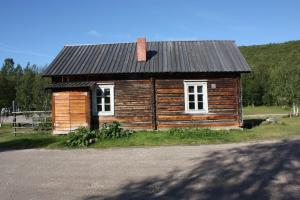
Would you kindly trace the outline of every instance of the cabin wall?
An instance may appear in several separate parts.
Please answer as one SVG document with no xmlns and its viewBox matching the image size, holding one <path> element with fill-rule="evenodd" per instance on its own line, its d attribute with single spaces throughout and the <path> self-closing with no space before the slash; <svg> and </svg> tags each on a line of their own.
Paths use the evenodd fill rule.
<svg viewBox="0 0 300 200">
<path fill-rule="evenodd" d="M 85 126 L 96 127 L 100 126 L 104 123 L 110 123 L 114 121 L 119 121 L 124 128 L 133 129 L 162 129 L 176 127 L 237 127 L 241 126 L 240 97 L 240 74 L 188 74 L 145 76 L 135 77 L 137 76 L 115 77 L 88 77 L 82 76 L 80 78 L 73 77 L 71 81 L 95 81 L 101 83 L 110 83 L 114 84 L 114 97 L 115 103 L 113 116 L 98 116 L 96 112 L 91 120 L 92 99 L 90 93 L 86 91 L 62 91 L 53 93 L 53 112 L 54 132 L 60 133 L 62 131 L 73 129 L 79 126 Z M 191 114 L 185 113 L 184 90 L 184 80 L 207 80 L 208 104 L 208 114 Z M 211 84 L 216 84 L 216 89 L 211 88 Z"/>
<path fill-rule="evenodd" d="M 115 87 L 115 92 L 114 90 L 115 95 L 114 99 L 115 99 L 115 106 L 114 116 L 99 116 L 99 123 L 100 127 L 103 123 L 110 123 L 114 121 L 120 122 L 124 128 L 135 129 L 151 129 L 152 125 L 151 98 L 151 86 L 149 78 L 144 80 L 119 80 L 109 81 L 110 83 L 114 83 Z M 101 83 L 105 83 L 105 81 L 101 81 Z"/>
<path fill-rule="evenodd" d="M 184 81 L 189 79 L 156 79 L 156 104 L 157 110 L 156 114 L 157 122 L 157 128 L 160 129 L 175 127 L 197 127 L 236 126 L 240 126 L 240 112 L 239 107 L 240 95 L 239 76 L 232 77 L 215 78 L 211 77 L 206 79 L 207 81 L 208 105 L 208 114 L 191 114 L 185 113 L 184 86 Z M 210 84 L 216 84 L 216 88 L 212 89 Z"/>
<path fill-rule="evenodd" d="M 90 123 L 90 96 L 88 91 L 62 91 L 58 92 L 52 92 L 52 110 L 53 134 L 65 134 L 81 126 L 89 127 Z"/>
</svg>

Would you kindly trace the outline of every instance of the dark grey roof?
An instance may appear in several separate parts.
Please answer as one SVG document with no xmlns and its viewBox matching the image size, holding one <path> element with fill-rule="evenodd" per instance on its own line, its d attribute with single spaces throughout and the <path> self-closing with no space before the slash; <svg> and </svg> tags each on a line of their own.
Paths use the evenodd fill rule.
<svg viewBox="0 0 300 200">
<path fill-rule="evenodd" d="M 122 43 L 110 44 L 88 45 L 83 45 L 65 46 L 44 72 L 44 76 L 67 75 L 90 74 L 104 74 L 127 73 L 153 73 L 176 72 L 249 72 L 250 68 L 238 48 L 233 41 L 163 41 L 159 42 L 147 42 L 147 62 L 138 62 L 136 58 L 136 43 Z"/>
<path fill-rule="evenodd" d="M 61 82 L 57 83 L 53 83 L 47 86 L 45 89 L 52 89 L 69 88 L 89 88 L 95 85 L 97 83 L 93 82 Z"/>
</svg>

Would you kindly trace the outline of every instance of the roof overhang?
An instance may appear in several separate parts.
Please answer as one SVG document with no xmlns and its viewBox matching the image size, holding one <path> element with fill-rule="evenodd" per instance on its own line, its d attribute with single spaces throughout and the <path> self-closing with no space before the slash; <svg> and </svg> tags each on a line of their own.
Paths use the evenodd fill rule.
<svg viewBox="0 0 300 200">
<path fill-rule="evenodd" d="M 96 83 L 96 82 L 91 81 L 88 81 L 84 82 L 65 82 L 53 83 L 49 85 L 46 87 L 44 88 L 47 89 L 66 89 L 83 88 L 89 88 L 93 87 Z"/>
</svg>

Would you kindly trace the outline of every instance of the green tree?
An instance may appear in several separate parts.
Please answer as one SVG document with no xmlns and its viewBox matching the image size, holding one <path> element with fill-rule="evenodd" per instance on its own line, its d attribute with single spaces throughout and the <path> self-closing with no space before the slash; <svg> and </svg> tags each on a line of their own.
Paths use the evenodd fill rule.
<svg viewBox="0 0 300 200">
<path fill-rule="evenodd" d="M 15 79 L 15 74 L 14 63 L 13 59 L 9 58 L 7 58 L 6 60 L 5 58 L 3 65 L 1 69 L 0 78 L 0 89 L 1 87 L 0 96 L 0 108 L 7 107 L 11 107 L 12 102 L 15 98 L 16 92 L 15 88 L 16 84 Z"/>
<path fill-rule="evenodd" d="M 43 110 L 49 108 L 50 98 L 49 94 L 45 91 L 45 86 L 49 84 L 49 79 L 44 79 L 41 75 L 40 71 L 41 71 L 36 65 L 32 65 L 32 67 L 29 63 L 24 70 L 20 80 L 20 82 L 17 87 L 16 97 L 17 103 L 20 108 L 24 110 Z"/>
</svg>

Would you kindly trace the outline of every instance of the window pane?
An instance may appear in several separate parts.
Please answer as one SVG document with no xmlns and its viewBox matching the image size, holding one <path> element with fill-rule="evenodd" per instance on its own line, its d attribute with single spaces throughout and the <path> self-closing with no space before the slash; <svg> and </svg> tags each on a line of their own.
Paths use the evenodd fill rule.
<svg viewBox="0 0 300 200">
<path fill-rule="evenodd" d="M 194 86 L 188 86 L 188 91 L 189 93 L 193 93 L 194 91 Z"/>
<path fill-rule="evenodd" d="M 98 113 L 100 111 L 102 111 L 102 105 L 100 104 L 98 106 L 97 104 L 97 109 Z"/>
<path fill-rule="evenodd" d="M 110 94 L 110 89 L 104 89 L 104 94 L 105 96 L 109 96 Z"/>
<path fill-rule="evenodd" d="M 195 100 L 195 96 L 193 95 L 189 95 L 189 101 L 192 102 L 190 101 L 195 101 L 194 98 Z"/>
<path fill-rule="evenodd" d="M 190 110 L 194 110 L 195 108 L 195 103 L 194 102 L 190 102 L 189 104 L 189 108 Z"/>
<path fill-rule="evenodd" d="M 203 95 L 201 94 L 202 95 L 198 95 L 198 101 L 203 101 Z"/>
<path fill-rule="evenodd" d="M 110 111 L 110 104 L 106 104 L 108 105 L 105 105 L 105 111 Z"/>
<path fill-rule="evenodd" d="M 102 97 L 101 99 L 101 97 L 97 97 L 97 104 L 100 104 L 101 102 Z"/>
<path fill-rule="evenodd" d="M 97 89 L 96 91 L 97 95 L 96 93 L 97 96 L 102 96 L 102 90 L 101 89 Z"/>
<path fill-rule="evenodd" d="M 198 93 L 202 93 L 202 86 L 197 86 L 197 91 Z"/>
<path fill-rule="evenodd" d="M 110 97 L 105 97 L 105 104 L 109 104 L 110 102 Z"/>
<path fill-rule="evenodd" d="M 203 102 L 198 102 L 198 109 L 201 110 L 203 109 Z"/>
</svg>

